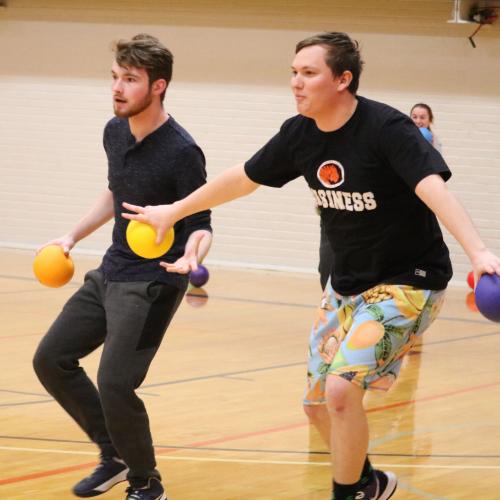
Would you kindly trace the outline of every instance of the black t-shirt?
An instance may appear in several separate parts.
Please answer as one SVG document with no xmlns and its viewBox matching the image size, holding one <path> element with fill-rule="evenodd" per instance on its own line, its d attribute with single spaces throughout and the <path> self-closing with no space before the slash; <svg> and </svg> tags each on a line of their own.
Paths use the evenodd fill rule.
<svg viewBox="0 0 500 500">
<path fill-rule="evenodd" d="M 126 210 L 122 206 L 123 201 L 142 206 L 149 205 L 170 204 L 185 197 L 206 182 L 205 159 L 201 150 L 190 135 L 171 116 L 164 124 L 145 137 L 142 141 L 136 142 L 126 119 L 112 118 L 105 127 L 103 141 L 108 160 L 108 187 L 113 192 L 115 217 L 112 239 L 112 244 L 105 254 L 100 268 L 109 281 L 157 281 L 174 285 L 182 289 L 187 286 L 187 275 L 166 272 L 159 264 L 160 261 L 173 262 L 182 256 L 187 239 L 192 232 L 199 229 L 210 230 L 210 211 L 203 211 L 183 219 L 174 225 L 175 239 L 169 251 L 162 257 L 155 259 L 144 259 L 133 253 L 126 241 L 126 229 L 129 221 L 119 215 Z"/>
<path fill-rule="evenodd" d="M 354 114 L 343 127 L 333 132 L 322 132 L 311 119 L 298 115 L 286 121 L 275 136 L 245 164 L 245 172 L 253 182 L 273 187 L 279 187 L 300 176 L 304 176 L 321 210 L 321 218 L 333 251 L 332 286 L 341 295 L 351 295 L 360 293 L 378 284 L 408 284 L 424 289 L 444 289 L 452 275 L 451 262 L 435 214 L 417 197 L 414 190 L 419 181 L 431 174 L 439 174 L 447 181 L 451 174 L 441 155 L 426 141 L 409 117 L 386 105 L 357 96 L 358 104 Z"/>
</svg>

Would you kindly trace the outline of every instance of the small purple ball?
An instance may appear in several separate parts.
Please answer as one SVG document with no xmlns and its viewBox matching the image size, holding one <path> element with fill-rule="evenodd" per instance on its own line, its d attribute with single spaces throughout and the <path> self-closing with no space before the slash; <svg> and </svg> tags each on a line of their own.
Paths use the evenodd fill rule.
<svg viewBox="0 0 500 500">
<path fill-rule="evenodd" d="M 205 285 L 208 281 L 209 277 L 209 273 L 207 268 L 199 263 L 197 271 L 191 271 L 189 275 L 189 280 L 192 285 L 196 287 L 201 287 Z"/>
<path fill-rule="evenodd" d="M 480 279 L 475 290 L 475 298 L 477 307 L 483 316 L 492 321 L 496 322 L 500 322 L 500 276 L 496 274 L 483 274 Z"/>
</svg>

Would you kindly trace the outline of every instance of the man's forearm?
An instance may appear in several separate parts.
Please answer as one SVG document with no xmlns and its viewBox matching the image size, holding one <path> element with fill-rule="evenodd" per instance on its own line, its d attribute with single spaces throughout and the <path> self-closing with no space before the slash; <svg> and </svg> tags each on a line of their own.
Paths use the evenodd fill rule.
<svg viewBox="0 0 500 500">
<path fill-rule="evenodd" d="M 437 176 L 429 176 L 421 181 L 417 186 L 416 193 L 431 209 L 446 228 L 463 248 L 470 259 L 478 252 L 485 250 L 485 246 L 469 215 L 457 198 L 449 191 L 441 178 Z"/>
<path fill-rule="evenodd" d="M 96 201 L 89 211 L 74 227 L 67 235 L 73 239 L 75 243 L 86 237 L 111 219 L 114 215 L 113 194 L 107 189 Z"/>
<path fill-rule="evenodd" d="M 209 209 L 227 202 L 249 194 L 258 188 L 259 184 L 255 183 L 249 179 L 245 172 L 242 164 L 233 167 L 223 172 L 206 184 L 195 191 L 185 198 L 174 203 L 175 217 L 178 220 L 198 212 Z"/>
</svg>

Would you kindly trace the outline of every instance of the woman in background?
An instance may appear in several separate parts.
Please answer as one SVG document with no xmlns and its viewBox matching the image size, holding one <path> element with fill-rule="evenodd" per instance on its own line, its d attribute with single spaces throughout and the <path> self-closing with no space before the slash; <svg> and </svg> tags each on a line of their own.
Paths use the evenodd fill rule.
<svg viewBox="0 0 500 500">
<path fill-rule="evenodd" d="M 410 112 L 410 116 L 413 121 L 419 128 L 423 136 L 441 153 L 442 145 L 435 133 L 431 130 L 431 126 L 434 122 L 434 118 L 432 110 L 430 106 L 424 103 L 417 103 L 412 108 Z"/>
</svg>

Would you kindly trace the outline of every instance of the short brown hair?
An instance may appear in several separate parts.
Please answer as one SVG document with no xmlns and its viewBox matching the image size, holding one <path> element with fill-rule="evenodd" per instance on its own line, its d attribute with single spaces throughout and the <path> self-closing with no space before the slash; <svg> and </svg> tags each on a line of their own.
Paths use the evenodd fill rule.
<svg viewBox="0 0 500 500">
<path fill-rule="evenodd" d="M 168 85 L 172 78 L 173 54 L 156 37 L 142 33 L 135 36 L 130 40 L 118 40 L 114 45 L 113 49 L 115 53 L 116 62 L 123 67 L 132 67 L 145 69 L 148 75 L 150 85 L 155 81 L 159 79 L 165 79 Z M 161 99 L 163 101 L 166 92 L 162 92 Z"/>
<path fill-rule="evenodd" d="M 324 32 L 307 38 L 299 42 L 296 46 L 296 53 L 306 47 L 318 45 L 323 46 L 327 51 L 325 58 L 325 62 L 331 70 L 333 75 L 340 76 L 345 71 L 351 71 L 353 78 L 348 88 L 349 92 L 355 95 L 359 85 L 359 81 L 364 62 L 362 61 L 358 42 L 350 38 L 346 33 L 338 32 Z"/>
</svg>

